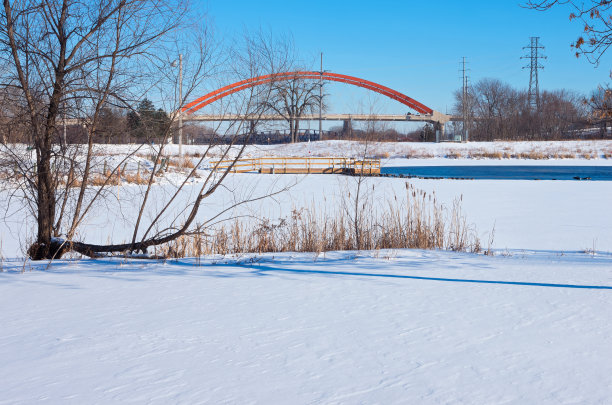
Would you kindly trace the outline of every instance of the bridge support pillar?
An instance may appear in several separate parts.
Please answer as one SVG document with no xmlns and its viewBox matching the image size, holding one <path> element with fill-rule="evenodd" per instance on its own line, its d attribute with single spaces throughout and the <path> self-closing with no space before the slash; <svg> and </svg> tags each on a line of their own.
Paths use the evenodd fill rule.
<svg viewBox="0 0 612 405">
<path fill-rule="evenodd" d="M 445 123 L 441 122 L 437 122 L 435 126 L 435 130 L 436 138 L 435 142 L 438 143 L 439 143 L 441 139 L 445 139 Z"/>
</svg>

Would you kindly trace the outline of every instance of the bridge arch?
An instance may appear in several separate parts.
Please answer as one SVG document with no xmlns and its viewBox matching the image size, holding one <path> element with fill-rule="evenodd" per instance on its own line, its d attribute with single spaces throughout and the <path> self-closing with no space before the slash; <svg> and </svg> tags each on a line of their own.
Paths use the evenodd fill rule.
<svg viewBox="0 0 612 405">
<path fill-rule="evenodd" d="M 434 110 L 398 91 L 392 89 L 370 81 L 351 76 L 328 72 L 304 71 L 296 71 L 294 72 L 286 72 L 260 76 L 248 79 L 231 84 L 211 92 L 185 105 L 181 111 L 191 114 L 200 109 L 220 99 L 242 90 L 256 86 L 278 81 L 287 81 L 297 79 L 322 80 L 339 82 L 349 84 L 376 92 L 399 102 L 405 105 L 421 114 L 432 115 Z"/>
</svg>

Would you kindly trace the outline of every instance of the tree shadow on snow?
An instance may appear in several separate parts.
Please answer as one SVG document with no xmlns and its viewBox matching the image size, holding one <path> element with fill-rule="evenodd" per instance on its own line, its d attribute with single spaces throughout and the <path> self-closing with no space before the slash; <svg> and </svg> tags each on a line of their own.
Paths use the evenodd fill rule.
<svg viewBox="0 0 612 405">
<path fill-rule="evenodd" d="M 509 281 L 495 280 L 467 279 L 456 278 L 434 277 L 393 274 L 360 272 L 350 271 L 317 270 L 280 268 L 276 267 L 257 265 L 252 267 L 254 272 L 263 275 L 267 273 L 315 274 L 317 275 L 338 276 L 367 277 L 390 279 L 402 279 L 459 283 L 482 284 L 489 284 L 521 286 L 579 289 L 606 290 L 612 290 L 612 286 L 581 285 L 575 284 L 542 283 L 534 282 Z"/>
<path fill-rule="evenodd" d="M 358 277 L 385 280 L 410 280 L 473 284 L 498 285 L 598 290 L 612 290 L 612 286 L 476 279 L 476 278 L 442 277 L 415 275 L 418 271 L 432 272 L 432 264 L 447 271 L 470 269 L 493 270 L 497 267 L 494 262 L 474 260 L 475 255 L 455 253 L 448 257 L 441 257 L 434 251 L 413 251 L 408 255 L 401 255 L 387 259 L 345 252 L 335 252 L 323 257 L 294 257 L 290 255 L 247 256 L 240 258 L 229 258 L 209 259 L 199 261 L 193 258 L 163 261 L 129 260 L 112 258 L 89 260 L 59 260 L 49 266 L 47 262 L 31 262 L 26 271 L 57 274 L 78 274 L 90 277 L 114 279 L 124 281 L 139 282 L 154 276 L 169 276 L 231 278 L 265 277 L 282 275 L 315 275 L 331 277 Z M 533 259 L 550 262 L 556 257 L 567 265 L 576 262 L 586 264 L 585 255 L 578 252 L 568 252 L 563 256 L 554 255 L 549 251 L 522 251 Z M 0 281 L 31 281 L 7 277 L 23 270 L 23 263 L 16 260 L 5 262 L 4 273 L 0 273 Z M 606 266 L 610 264 L 612 256 L 602 255 L 592 263 Z M 394 272 L 381 272 L 387 263 L 394 268 Z M 491 259 L 504 260 L 521 259 L 515 256 L 509 258 L 495 257 Z M 72 285 L 64 284 L 63 288 L 76 288 Z M 37 278 L 33 283 L 46 282 Z M 412 274 L 397 274 L 404 271 Z"/>
</svg>

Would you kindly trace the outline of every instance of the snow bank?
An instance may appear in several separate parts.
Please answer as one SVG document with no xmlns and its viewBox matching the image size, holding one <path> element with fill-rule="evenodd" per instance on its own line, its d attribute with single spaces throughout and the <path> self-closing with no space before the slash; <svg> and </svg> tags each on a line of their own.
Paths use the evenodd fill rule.
<svg viewBox="0 0 612 405">
<path fill-rule="evenodd" d="M 442 252 L 410 251 L 385 251 L 354 253 L 332 253 L 316 258 L 311 255 L 266 255 L 259 259 L 208 259 L 199 266 L 192 260 L 164 263 L 111 261 L 58 261 L 45 271 L 44 264 L 3 263 L 5 272 L 0 274 L 0 404 L 61 403 L 296 403 L 382 403 L 386 404 L 493 403 L 608 403 L 612 381 L 612 323 L 608 322 L 612 307 L 612 257 L 599 255 L 514 252 L 512 257 L 490 257 Z"/>
</svg>

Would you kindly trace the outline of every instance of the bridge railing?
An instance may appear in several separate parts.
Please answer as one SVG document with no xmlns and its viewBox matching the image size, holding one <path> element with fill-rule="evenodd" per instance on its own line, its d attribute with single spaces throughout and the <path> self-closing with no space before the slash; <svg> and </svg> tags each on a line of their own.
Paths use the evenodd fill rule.
<svg viewBox="0 0 612 405">
<path fill-rule="evenodd" d="M 266 173 L 338 173 L 361 174 L 380 174 L 380 159 L 364 159 L 329 157 L 263 157 L 261 158 L 250 158 L 240 159 L 234 163 L 234 160 L 210 161 L 210 169 L 220 171 L 229 169 L 235 173 L 245 173 L 249 172 Z"/>
</svg>

